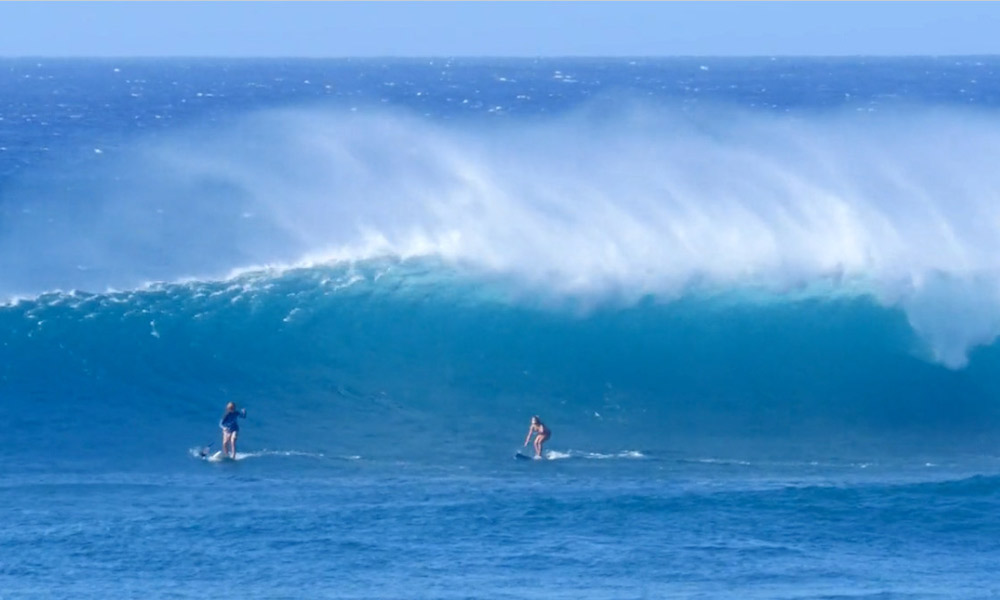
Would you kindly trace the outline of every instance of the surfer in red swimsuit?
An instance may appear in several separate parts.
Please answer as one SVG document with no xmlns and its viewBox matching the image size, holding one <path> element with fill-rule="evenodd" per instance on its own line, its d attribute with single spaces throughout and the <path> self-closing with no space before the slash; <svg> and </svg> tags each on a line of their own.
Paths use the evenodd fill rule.
<svg viewBox="0 0 1000 600">
<path fill-rule="evenodd" d="M 543 445 L 551 436 L 551 430 L 540 420 L 538 416 L 531 417 L 531 424 L 523 446 L 527 445 L 533 433 L 537 434 L 534 441 L 534 446 L 536 454 L 536 458 L 542 458 L 542 453 Z"/>
</svg>

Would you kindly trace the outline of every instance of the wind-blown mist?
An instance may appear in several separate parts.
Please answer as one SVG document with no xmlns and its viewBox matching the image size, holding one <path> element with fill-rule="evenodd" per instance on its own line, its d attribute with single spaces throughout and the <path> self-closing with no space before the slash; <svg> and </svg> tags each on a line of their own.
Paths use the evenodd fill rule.
<svg viewBox="0 0 1000 600">
<path fill-rule="evenodd" d="M 717 109 L 685 111 L 630 104 L 609 113 L 601 106 L 545 121 L 430 123 L 402 113 L 364 114 L 299 111 L 258 113 L 230 126 L 136 144 L 128 158 L 109 160 L 101 172 L 65 173 L 49 188 L 14 191 L 24 210 L 9 210 L 0 263 L 0 291 L 9 297 L 52 289 L 133 288 L 149 281 L 216 278 L 265 265 L 304 265 L 387 256 L 430 256 L 508 279 L 524 291 L 555 299 L 572 297 L 588 305 L 732 290 L 759 290 L 769 298 L 809 295 L 873 295 L 886 306 L 901 306 L 937 361 L 952 367 L 964 366 L 970 347 L 990 343 L 1000 332 L 1000 173 L 991 164 L 1000 152 L 1000 120 L 969 112 L 916 109 L 893 115 L 851 114 L 787 118 Z"/>
</svg>

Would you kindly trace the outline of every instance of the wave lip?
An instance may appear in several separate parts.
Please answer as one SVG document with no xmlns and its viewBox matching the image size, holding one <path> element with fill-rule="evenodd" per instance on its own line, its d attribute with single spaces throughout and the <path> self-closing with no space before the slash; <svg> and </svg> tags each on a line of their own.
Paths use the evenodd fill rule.
<svg viewBox="0 0 1000 600">
<path fill-rule="evenodd" d="M 999 175 L 987 157 L 1000 155 L 1000 121 L 985 112 L 915 106 L 877 115 L 816 114 L 781 117 L 715 105 L 687 111 L 641 103 L 625 103 L 609 115 L 588 107 L 550 119 L 510 122 L 503 129 L 479 123 L 436 124 L 401 111 L 358 114 L 299 110 L 267 111 L 248 115 L 210 133 L 194 130 L 139 144 L 106 170 L 62 174 L 54 185 L 78 187 L 94 202 L 71 204 L 53 190 L 19 191 L 6 201 L 9 226 L 0 242 L 0 294 L 10 299 L 52 289 L 137 289 L 143 282 L 237 278 L 254 265 L 304 268 L 380 260 L 431 259 L 505 279 L 524 296 L 572 297 L 584 305 L 610 301 L 629 305 L 651 296 L 668 302 L 695 290 L 761 289 L 775 295 L 822 288 L 850 295 L 871 294 L 886 306 L 902 308 L 939 363 L 955 369 L 966 366 L 970 350 L 993 343 L 1000 330 Z M 131 173 L 127 188 L 114 183 L 121 172 Z M 247 150 L 248 131 L 254 146 L 272 149 L 265 153 Z"/>
</svg>

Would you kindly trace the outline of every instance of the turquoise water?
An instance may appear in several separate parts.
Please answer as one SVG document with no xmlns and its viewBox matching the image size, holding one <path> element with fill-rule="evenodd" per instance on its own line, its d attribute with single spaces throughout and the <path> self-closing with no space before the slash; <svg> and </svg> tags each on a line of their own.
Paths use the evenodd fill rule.
<svg viewBox="0 0 1000 600">
<path fill-rule="evenodd" d="M 995 58 L 787 60 L 786 59 L 317 61 L 1 61 L 0 66 L 0 495 L 0 598 L 192 597 L 220 593 L 259 598 L 985 598 L 1000 596 L 995 577 L 1000 456 L 996 453 L 1000 279 L 993 158 L 1000 146 Z M 220 448 L 218 421 L 228 401 L 246 408 L 236 462 L 203 462 L 198 452 Z M 543 461 L 512 461 L 535 413 L 554 431 Z"/>
</svg>

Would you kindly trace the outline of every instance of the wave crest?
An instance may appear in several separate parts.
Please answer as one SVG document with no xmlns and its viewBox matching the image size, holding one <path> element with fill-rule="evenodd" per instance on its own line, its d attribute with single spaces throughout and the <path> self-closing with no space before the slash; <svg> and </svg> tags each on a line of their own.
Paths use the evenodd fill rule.
<svg viewBox="0 0 1000 600">
<path fill-rule="evenodd" d="M 53 289 L 133 288 L 143 281 L 222 278 L 256 265 L 319 265 L 380 257 L 428 257 L 498 275 L 529 292 L 632 304 L 649 295 L 668 300 L 698 289 L 759 289 L 781 294 L 820 289 L 832 294 L 873 295 L 887 306 L 901 306 L 938 361 L 951 367 L 965 366 L 970 348 L 991 343 L 1000 331 L 999 175 L 990 160 L 1000 152 L 1000 121 L 977 113 L 916 108 L 891 115 L 819 115 L 782 118 L 715 107 L 692 112 L 628 103 L 612 115 L 586 109 L 554 120 L 505 123 L 504 129 L 474 121 L 451 126 L 424 122 L 402 113 L 350 115 L 302 111 L 269 112 L 249 116 L 229 130 L 183 134 L 167 142 L 138 143 L 132 158 L 74 182 L 92 202 L 67 205 L 62 198 L 21 197 L 30 212 L 13 212 L 13 234 L 3 238 L 0 290 L 9 295 Z"/>
</svg>

